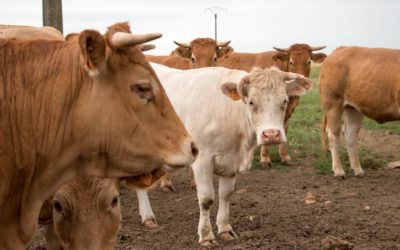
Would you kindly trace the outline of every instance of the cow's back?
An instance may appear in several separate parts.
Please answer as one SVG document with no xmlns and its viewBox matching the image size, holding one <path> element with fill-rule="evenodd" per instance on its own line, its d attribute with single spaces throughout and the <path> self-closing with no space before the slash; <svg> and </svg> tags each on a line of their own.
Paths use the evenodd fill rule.
<svg viewBox="0 0 400 250">
<path fill-rule="evenodd" d="M 185 70 L 190 68 L 189 65 L 189 60 L 176 55 L 163 56 L 145 55 L 146 60 L 150 62 L 154 62 L 155 63 L 160 64 L 173 68 Z"/>
<path fill-rule="evenodd" d="M 43 27 L 19 26 L 7 25 L 0 25 L 0 38 L 10 38 L 29 39 L 27 40 L 34 39 L 59 40 L 64 40 L 64 37 L 62 33 L 56 29 L 52 27 L 47 26 Z"/>
<path fill-rule="evenodd" d="M 285 70 L 281 64 L 273 59 L 273 56 L 278 53 L 275 51 L 265 51 L 267 52 L 255 53 L 241 53 L 235 52 L 224 58 L 221 58 L 218 62 L 218 66 L 234 69 L 243 70 L 249 72 L 252 68 L 256 67 L 265 68 L 269 68 L 273 66 L 277 67 L 282 70 Z"/>
<path fill-rule="evenodd" d="M 327 57 L 321 68 L 320 85 L 321 97 L 322 103 L 331 102 L 335 99 L 343 102 L 343 105 L 348 105 L 352 106 L 367 116 L 379 122 L 383 122 L 400 119 L 400 50 L 377 48 L 349 47 L 340 47 Z"/>
</svg>

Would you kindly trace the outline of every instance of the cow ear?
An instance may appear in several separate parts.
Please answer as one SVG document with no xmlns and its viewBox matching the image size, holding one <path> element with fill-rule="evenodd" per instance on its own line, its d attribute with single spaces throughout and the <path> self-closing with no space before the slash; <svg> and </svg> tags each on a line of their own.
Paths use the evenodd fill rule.
<svg viewBox="0 0 400 250">
<path fill-rule="evenodd" d="M 229 97 L 233 100 L 236 101 L 241 99 L 241 98 L 237 90 L 237 85 L 236 83 L 229 82 L 225 83 L 221 86 L 222 93 Z"/>
<path fill-rule="evenodd" d="M 311 79 L 305 77 L 299 74 L 291 73 L 287 73 L 287 75 L 285 78 L 286 84 L 287 82 L 287 88 L 286 88 L 288 96 L 300 96 L 302 95 L 312 88 L 313 84 Z"/>
<path fill-rule="evenodd" d="M 223 46 L 225 47 L 221 47 L 217 49 L 217 57 L 219 58 L 224 57 L 228 57 L 230 53 L 231 53 L 235 50 L 230 46 Z"/>
<path fill-rule="evenodd" d="M 187 48 L 182 46 L 180 46 L 175 49 L 175 54 L 176 54 L 181 57 L 190 59 L 191 57 L 191 48 Z"/>
<path fill-rule="evenodd" d="M 84 62 L 84 66 L 91 76 L 98 75 L 103 69 L 105 65 L 106 57 L 106 44 L 104 39 L 102 35 L 98 32 L 94 30 L 86 30 L 81 32 L 79 36 L 79 44 Z"/>
<path fill-rule="evenodd" d="M 273 60 L 276 61 L 287 61 L 289 60 L 289 56 L 288 53 L 283 52 L 279 52 L 277 53 L 273 56 Z"/>
<path fill-rule="evenodd" d="M 322 63 L 324 61 L 327 56 L 326 54 L 322 53 L 312 53 L 311 56 L 311 60 L 316 63 Z"/>
</svg>

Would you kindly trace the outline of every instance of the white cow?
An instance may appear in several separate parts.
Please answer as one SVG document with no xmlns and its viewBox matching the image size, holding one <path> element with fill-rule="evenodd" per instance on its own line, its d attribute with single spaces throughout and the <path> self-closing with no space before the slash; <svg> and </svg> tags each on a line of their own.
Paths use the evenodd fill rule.
<svg viewBox="0 0 400 250">
<path fill-rule="evenodd" d="M 192 165 L 196 182 L 198 199 L 200 210 L 200 218 L 198 227 L 199 243 L 204 246 L 217 244 L 210 222 L 210 208 L 214 201 L 214 190 L 212 180 L 213 173 L 219 176 L 219 206 L 216 223 L 218 228 L 218 235 L 224 240 L 232 240 L 238 238 L 229 221 L 229 204 L 230 198 L 233 193 L 236 176 L 240 171 L 248 170 L 251 164 L 255 147 L 264 144 L 278 144 L 287 140 L 283 126 L 286 108 L 289 96 L 303 94 L 312 87 L 312 81 L 298 74 L 283 72 L 275 68 L 265 69 L 256 68 L 248 72 L 217 67 L 213 68 L 205 68 L 183 71 L 152 63 L 153 68 L 161 81 L 177 113 L 198 144 L 200 151 L 198 158 Z M 151 209 L 146 191 L 137 191 L 139 202 L 139 211 L 143 222 L 150 221 L 156 225 L 154 215 Z"/>
</svg>

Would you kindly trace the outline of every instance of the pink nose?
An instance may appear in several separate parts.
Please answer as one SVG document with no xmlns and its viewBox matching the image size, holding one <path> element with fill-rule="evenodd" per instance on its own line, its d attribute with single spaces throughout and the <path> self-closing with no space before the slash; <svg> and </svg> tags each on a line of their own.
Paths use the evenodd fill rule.
<svg viewBox="0 0 400 250">
<path fill-rule="evenodd" d="M 264 142 L 264 144 L 277 144 L 281 143 L 281 134 L 279 130 L 275 129 L 270 129 L 263 131 L 262 137 Z"/>
</svg>

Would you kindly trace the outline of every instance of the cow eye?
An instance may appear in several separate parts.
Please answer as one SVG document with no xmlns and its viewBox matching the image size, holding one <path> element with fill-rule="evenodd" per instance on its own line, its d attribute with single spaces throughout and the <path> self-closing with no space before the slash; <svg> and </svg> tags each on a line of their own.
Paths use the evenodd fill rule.
<svg viewBox="0 0 400 250">
<path fill-rule="evenodd" d="M 311 64 L 311 60 L 310 61 L 309 59 L 308 64 Z"/>
<path fill-rule="evenodd" d="M 61 213 L 63 210 L 62 206 L 59 201 L 54 201 L 53 204 L 53 206 L 56 212 Z"/>
<path fill-rule="evenodd" d="M 196 59 L 193 57 L 191 57 L 191 61 L 193 64 L 196 63 Z"/>
<path fill-rule="evenodd" d="M 111 202 L 111 207 L 113 207 L 113 208 L 117 206 L 119 201 L 119 196 L 118 195 L 114 197 L 113 198 Z"/>
<path fill-rule="evenodd" d="M 293 61 L 290 61 L 290 65 L 293 65 L 294 64 Z"/>
<path fill-rule="evenodd" d="M 148 101 L 153 99 L 154 97 L 154 95 L 152 87 L 150 83 L 137 83 L 130 86 L 131 91 L 135 93 L 139 98 L 148 100 Z"/>
<path fill-rule="evenodd" d="M 287 105 L 288 101 L 286 98 L 283 102 L 283 105 Z"/>
<path fill-rule="evenodd" d="M 253 100 L 252 102 L 251 100 L 249 103 L 250 106 L 253 106 L 254 104 Z"/>
</svg>

